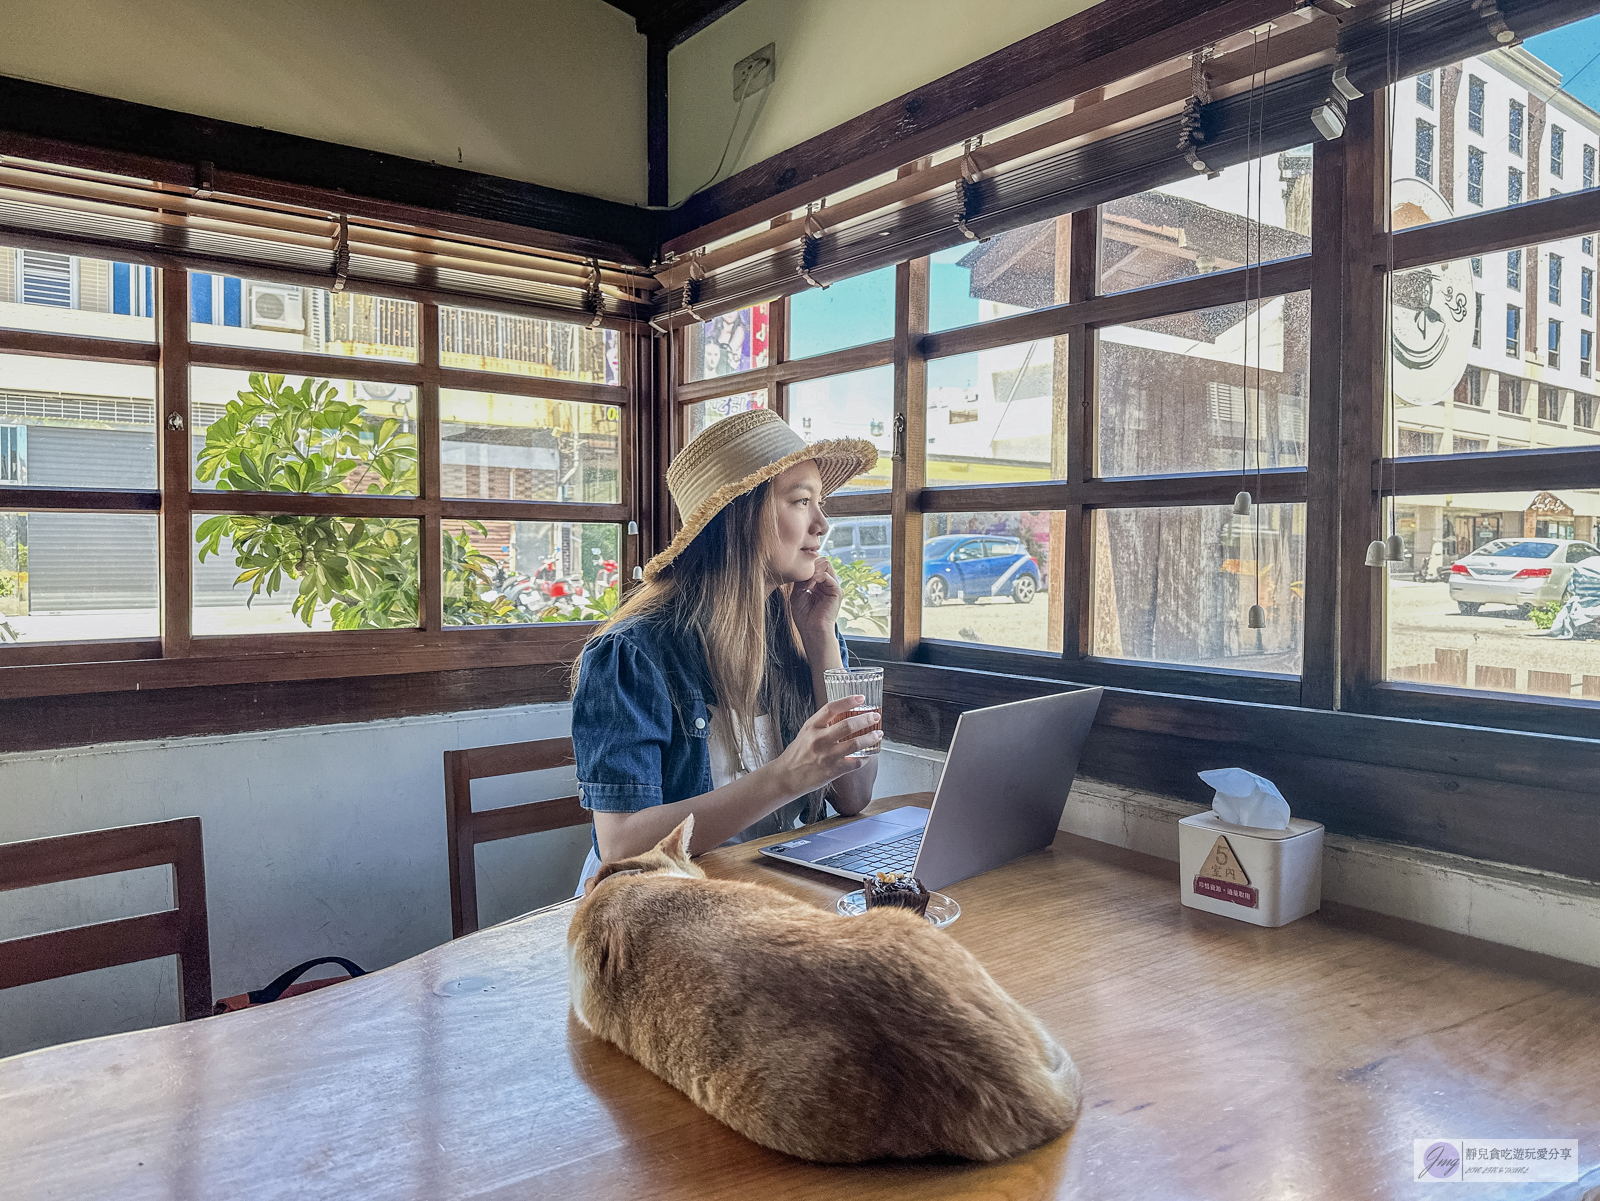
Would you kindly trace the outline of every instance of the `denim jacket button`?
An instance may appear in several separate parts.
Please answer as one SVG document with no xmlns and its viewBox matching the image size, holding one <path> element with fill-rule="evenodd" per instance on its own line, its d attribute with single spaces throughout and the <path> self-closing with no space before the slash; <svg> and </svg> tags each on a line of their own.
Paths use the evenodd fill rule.
<svg viewBox="0 0 1600 1201">
<path fill-rule="evenodd" d="M 703 718 L 696 718 L 694 724 L 696 729 L 704 729 L 706 726 L 706 720 Z"/>
</svg>

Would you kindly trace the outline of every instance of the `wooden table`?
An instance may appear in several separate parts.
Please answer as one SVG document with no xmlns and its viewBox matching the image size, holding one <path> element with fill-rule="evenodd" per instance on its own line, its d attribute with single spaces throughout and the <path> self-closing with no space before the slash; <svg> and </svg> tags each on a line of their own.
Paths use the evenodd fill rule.
<svg viewBox="0 0 1600 1201">
<path fill-rule="evenodd" d="M 1063 834 L 1050 849 L 950 888 L 964 912 L 951 930 L 1021 1002 L 1030 1006 L 1076 1058 L 1087 1088 L 1083 1117 L 1072 1135 L 997 1166 L 913 1163 L 840 1168 L 802 1164 L 744 1141 L 570 1018 L 563 953 L 571 902 L 489 929 L 347 984 L 248 1012 L 46 1049 L 0 1062 L 0 1193 L 9 1201 L 37 1198 L 730 1198 L 1216 1198 L 1368 1198 L 1434 1196 L 1409 1182 L 1414 1137 L 1577 1137 L 1585 1166 L 1600 1165 L 1600 972 L 1350 911 L 1324 913 L 1269 931 L 1180 907 L 1174 865 Z M 758 864 L 751 845 L 716 851 L 702 861 L 714 876 L 760 880 L 829 906 L 842 890 L 813 873 Z M 1474 1198 L 1578 1198 L 1600 1181 L 1600 1170 L 1581 1185 L 1471 1186 Z M 875 802 L 876 810 L 926 797 Z"/>
</svg>

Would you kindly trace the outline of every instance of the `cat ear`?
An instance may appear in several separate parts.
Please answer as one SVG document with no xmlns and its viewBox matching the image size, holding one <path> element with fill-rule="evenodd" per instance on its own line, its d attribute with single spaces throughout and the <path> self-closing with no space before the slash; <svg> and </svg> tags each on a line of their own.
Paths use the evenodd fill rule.
<svg viewBox="0 0 1600 1201">
<path fill-rule="evenodd" d="M 669 857 L 687 862 L 690 858 L 690 846 L 695 818 L 691 813 L 664 839 L 658 844 L 657 849 Z"/>
</svg>

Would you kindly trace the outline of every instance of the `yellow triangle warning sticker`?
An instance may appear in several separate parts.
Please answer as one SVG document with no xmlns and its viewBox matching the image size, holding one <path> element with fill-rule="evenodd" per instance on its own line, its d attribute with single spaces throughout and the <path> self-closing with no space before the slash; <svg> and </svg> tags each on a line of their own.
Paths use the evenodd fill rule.
<svg viewBox="0 0 1600 1201">
<path fill-rule="evenodd" d="M 1201 866 L 1199 876 L 1234 884 L 1249 885 L 1249 880 L 1225 836 L 1219 836 Z"/>
</svg>

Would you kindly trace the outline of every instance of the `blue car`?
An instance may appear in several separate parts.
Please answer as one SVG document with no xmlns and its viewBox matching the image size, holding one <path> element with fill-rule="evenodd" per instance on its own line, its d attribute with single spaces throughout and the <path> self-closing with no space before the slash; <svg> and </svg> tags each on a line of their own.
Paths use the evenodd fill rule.
<svg viewBox="0 0 1600 1201">
<path fill-rule="evenodd" d="M 954 598 L 972 605 L 985 596 L 1010 596 L 1015 603 L 1028 604 L 1042 588 L 1043 576 L 1038 564 L 1018 538 L 992 535 L 965 534 L 940 536 L 928 541 L 924 549 L 924 595 L 927 606 L 937 607 Z M 887 579 L 891 572 L 891 562 L 875 563 L 875 569 Z"/>
</svg>

